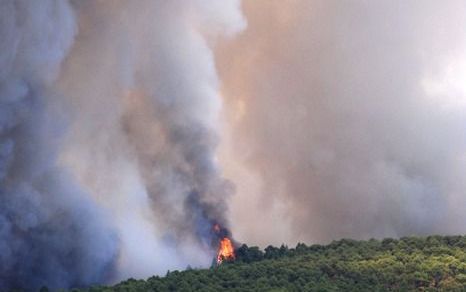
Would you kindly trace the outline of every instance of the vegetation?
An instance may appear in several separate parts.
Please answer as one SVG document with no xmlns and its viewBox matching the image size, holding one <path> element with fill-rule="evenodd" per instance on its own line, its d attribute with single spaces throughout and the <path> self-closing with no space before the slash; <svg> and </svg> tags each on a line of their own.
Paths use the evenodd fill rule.
<svg viewBox="0 0 466 292">
<path fill-rule="evenodd" d="M 192 269 L 168 272 L 165 277 L 154 276 L 146 280 L 129 279 L 112 287 L 94 287 L 84 290 L 72 290 L 93 292 L 102 291 L 271 291 L 466 291 L 466 236 L 431 236 L 426 238 L 406 237 L 398 240 L 392 239 L 360 241 L 346 239 L 335 241 L 328 245 L 317 245 L 307 246 L 301 243 L 294 248 L 269 246 L 263 251 L 256 247 L 241 246 L 237 251 L 237 260 L 207 269 Z"/>
</svg>

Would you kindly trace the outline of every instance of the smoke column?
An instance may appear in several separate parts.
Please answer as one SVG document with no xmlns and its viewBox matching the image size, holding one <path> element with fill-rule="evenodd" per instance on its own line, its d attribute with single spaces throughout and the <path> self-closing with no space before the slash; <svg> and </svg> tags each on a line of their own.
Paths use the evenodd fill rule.
<svg viewBox="0 0 466 292">
<path fill-rule="evenodd" d="M 414 235 L 466 233 L 466 203 L 466 7 L 464 1 L 259 1 L 243 1 L 243 11 L 248 22 L 248 30 L 219 49 L 217 59 L 228 111 L 229 128 L 222 140 L 222 162 L 227 176 L 235 182 L 237 189 L 231 209 L 234 235 L 240 240 L 261 245 L 303 242 L 325 242 L 344 237 L 361 238 Z"/>
<path fill-rule="evenodd" d="M 63 288 L 111 282 L 130 277 L 142 277 L 165 273 L 167 269 L 183 269 L 189 264 L 193 266 L 209 266 L 213 257 L 215 235 L 212 228 L 215 223 L 228 227 L 226 203 L 234 189 L 232 184 L 222 177 L 215 155 L 218 142 L 219 118 L 222 103 L 212 49 L 220 37 L 229 38 L 244 28 L 246 23 L 240 12 L 238 0 L 221 1 L 54 1 L 1 1 L 0 47 L 0 197 L 0 291 L 15 288 L 36 289 L 44 284 L 52 288 Z"/>
</svg>

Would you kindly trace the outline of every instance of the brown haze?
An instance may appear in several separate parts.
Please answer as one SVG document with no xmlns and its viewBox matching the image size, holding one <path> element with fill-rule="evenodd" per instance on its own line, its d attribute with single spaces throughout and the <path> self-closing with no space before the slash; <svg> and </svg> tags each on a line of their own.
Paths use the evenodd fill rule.
<svg viewBox="0 0 466 292">
<path fill-rule="evenodd" d="M 224 44 L 216 53 L 226 107 L 225 129 L 221 150 L 221 158 L 226 175 L 236 184 L 237 191 L 231 209 L 234 234 L 241 240 L 262 245 L 304 242 L 325 242 L 343 237 L 361 238 L 440 233 L 464 233 L 466 193 L 466 65 L 465 61 L 466 27 L 466 7 L 463 1 L 243 1 L 243 10 L 249 25 L 240 36 Z"/>
</svg>

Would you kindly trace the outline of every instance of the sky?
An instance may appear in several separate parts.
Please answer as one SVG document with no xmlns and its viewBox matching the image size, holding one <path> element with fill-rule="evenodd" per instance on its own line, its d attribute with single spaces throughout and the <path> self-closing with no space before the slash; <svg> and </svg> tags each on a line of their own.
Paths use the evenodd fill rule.
<svg viewBox="0 0 466 292">
<path fill-rule="evenodd" d="M 342 238 L 362 239 L 437 234 L 464 234 L 466 195 L 466 5 L 462 0 L 433 1 L 408 0 L 373 1 L 359 0 L 210 0 L 72 1 L 44 0 L 39 4 L 25 0 L 7 0 L 0 3 L 0 199 L 0 275 L 0 289 L 84 286 L 95 283 L 112 283 L 129 277 L 142 278 L 189 266 L 208 267 L 215 255 L 219 235 L 212 230 L 214 223 L 222 226 L 221 235 L 232 236 L 235 242 L 265 247 L 271 244 L 325 243 Z"/>
</svg>

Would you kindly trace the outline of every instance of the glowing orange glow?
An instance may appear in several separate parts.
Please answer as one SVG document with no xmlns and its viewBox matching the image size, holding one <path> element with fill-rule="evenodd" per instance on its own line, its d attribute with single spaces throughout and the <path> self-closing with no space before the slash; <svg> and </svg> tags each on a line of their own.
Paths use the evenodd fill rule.
<svg viewBox="0 0 466 292">
<path fill-rule="evenodd" d="M 235 255 L 233 246 L 231 240 L 226 237 L 220 240 L 219 247 L 217 257 L 217 264 L 221 264 L 224 260 L 233 260 L 235 259 Z"/>
</svg>

